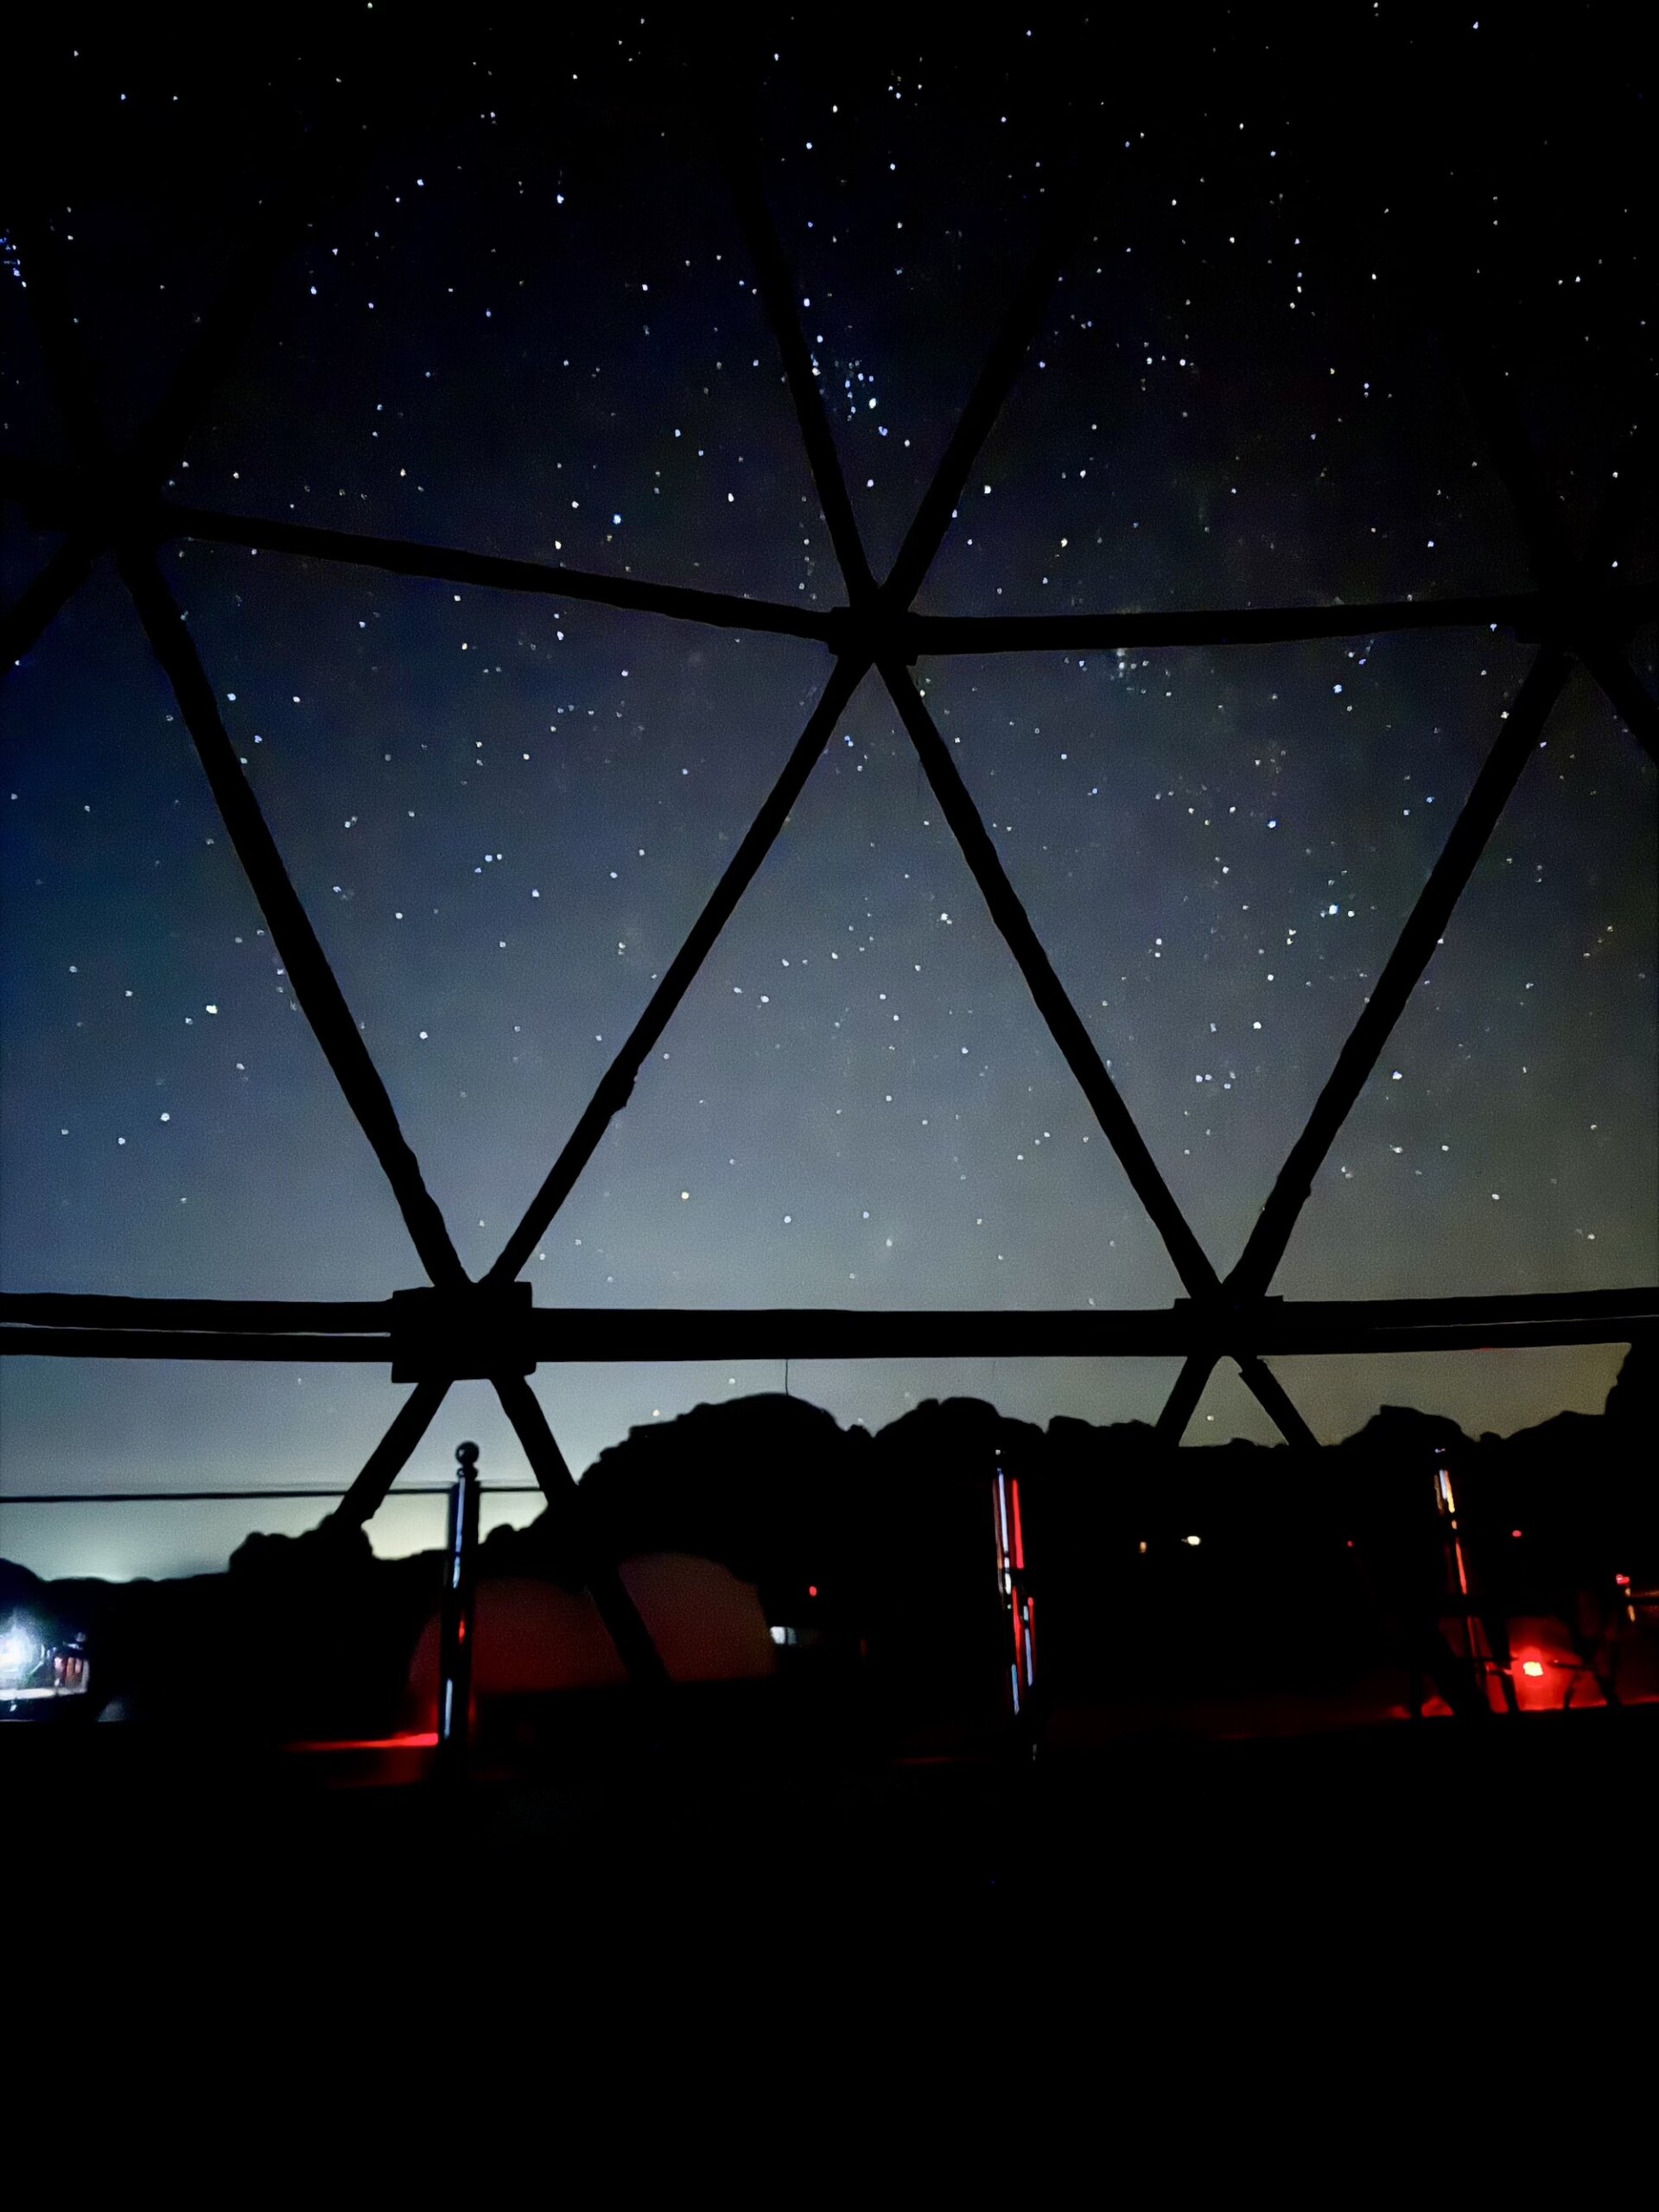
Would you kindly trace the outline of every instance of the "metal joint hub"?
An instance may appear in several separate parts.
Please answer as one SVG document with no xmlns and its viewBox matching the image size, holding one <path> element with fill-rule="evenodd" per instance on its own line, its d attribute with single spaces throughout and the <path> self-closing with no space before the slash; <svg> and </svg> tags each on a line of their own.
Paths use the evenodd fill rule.
<svg viewBox="0 0 1659 2212">
<path fill-rule="evenodd" d="M 503 1374 L 529 1376 L 537 1365 L 531 1345 L 532 1288 L 526 1281 L 482 1283 L 460 1289 L 426 1287 L 394 1292 L 391 1299 L 393 1382 L 490 1379 Z"/>
</svg>

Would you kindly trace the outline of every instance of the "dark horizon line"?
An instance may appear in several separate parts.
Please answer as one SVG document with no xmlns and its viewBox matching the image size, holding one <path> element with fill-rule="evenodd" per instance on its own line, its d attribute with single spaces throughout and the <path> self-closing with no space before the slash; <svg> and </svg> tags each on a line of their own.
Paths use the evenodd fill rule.
<svg viewBox="0 0 1659 2212">
<path fill-rule="evenodd" d="M 785 1399 L 827 1416 L 842 1435 L 861 1430 L 873 1440 L 931 1407 L 943 1408 L 954 1403 L 991 1404 L 994 1412 L 1019 1426 L 1036 1428 L 1046 1438 L 1058 1421 L 1099 1430 L 1141 1429 L 1157 1444 L 1158 1424 L 1136 1416 L 1125 1421 L 1089 1421 L 1076 1414 L 1051 1414 L 1046 1424 L 1017 1414 L 1005 1416 L 991 1402 L 958 1394 L 923 1399 L 877 1427 L 865 1430 L 862 1421 L 842 1423 L 830 1409 L 784 1390 L 750 1390 L 735 1398 L 701 1402 L 674 1414 L 667 1423 L 632 1422 L 621 1439 L 604 1446 L 579 1482 L 609 1452 L 623 1448 L 636 1433 L 666 1433 L 699 1411 L 721 1409 L 767 1399 Z M 216 1489 L 0 1493 L 0 1508 L 59 1504 L 249 1503 L 289 1500 L 340 1500 L 350 1495 L 349 1484 L 327 1484 Z M 1508 1433 L 1484 1430 L 1472 1438 L 1452 1415 L 1383 1403 L 1350 1434 L 1314 1446 L 1319 1452 L 1335 1452 L 1359 1440 L 1374 1422 L 1390 1412 L 1448 1427 L 1465 1443 L 1480 1444 L 1491 1436 L 1502 1444 L 1528 1436 L 1564 1416 L 1600 1421 L 1608 1417 L 1606 1405 L 1598 1413 L 1576 1414 L 1569 1407 Z M 1236 1446 L 1270 1452 L 1306 1448 L 1282 1440 L 1270 1443 L 1236 1434 L 1211 1441 L 1180 1442 L 1163 1448 L 1182 1452 L 1225 1450 Z M 394 1484 L 385 1497 L 448 1497 L 454 1482 Z M 478 1480 L 483 1496 L 542 1495 L 539 1483 Z"/>
</svg>

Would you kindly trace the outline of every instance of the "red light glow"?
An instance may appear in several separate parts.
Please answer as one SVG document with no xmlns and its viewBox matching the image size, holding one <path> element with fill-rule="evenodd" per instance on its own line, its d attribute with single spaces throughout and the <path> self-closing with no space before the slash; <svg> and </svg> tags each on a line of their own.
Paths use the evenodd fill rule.
<svg viewBox="0 0 1659 2212">
<path fill-rule="evenodd" d="M 438 1732 L 434 1730 L 403 1732 L 377 1738 L 306 1740 L 289 1743 L 283 1747 L 289 1751 L 306 1752 L 428 1750 L 435 1748 L 439 1741 Z"/>
<path fill-rule="evenodd" d="M 815 1585 L 809 1585 L 807 1592 L 809 1599 L 817 1599 L 819 1593 L 818 1586 Z"/>
</svg>

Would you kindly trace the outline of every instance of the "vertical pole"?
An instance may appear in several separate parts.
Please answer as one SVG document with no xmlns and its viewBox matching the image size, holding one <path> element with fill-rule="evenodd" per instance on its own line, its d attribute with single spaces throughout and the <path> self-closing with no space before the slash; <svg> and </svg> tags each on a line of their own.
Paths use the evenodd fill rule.
<svg viewBox="0 0 1659 2212">
<path fill-rule="evenodd" d="M 480 1484 L 477 1473 L 478 1446 L 467 1440 L 457 1446 L 458 1475 L 451 1493 L 444 1586 L 441 1613 L 438 1767 L 441 1773 L 456 1781 L 465 1777 L 467 1758 L 474 1615 L 474 1578 L 479 1518 Z"/>
</svg>

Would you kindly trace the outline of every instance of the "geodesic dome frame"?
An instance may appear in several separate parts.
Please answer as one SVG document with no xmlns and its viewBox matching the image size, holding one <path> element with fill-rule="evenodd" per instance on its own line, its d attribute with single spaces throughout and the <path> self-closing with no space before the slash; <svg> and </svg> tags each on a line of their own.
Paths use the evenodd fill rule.
<svg viewBox="0 0 1659 2212">
<path fill-rule="evenodd" d="M 0 458 L 0 491 L 63 543 L 0 623 L 0 668 L 11 669 L 107 552 L 112 556 L 176 703 L 297 1000 L 393 1193 L 428 1281 L 377 1301 L 219 1300 L 10 1293 L 0 1300 L 0 1352 L 64 1357 L 349 1362 L 385 1364 L 410 1391 L 338 1508 L 348 1523 L 372 1516 L 459 1379 L 491 1382 L 547 1498 L 580 1543 L 580 1493 L 528 1378 L 538 1363 L 744 1356 L 923 1357 L 944 1351 L 1179 1357 L 1184 1364 L 1158 1425 L 1177 1444 L 1218 1360 L 1228 1357 L 1288 1442 L 1315 1442 L 1268 1356 L 1624 1341 L 1659 1325 L 1659 1289 L 1402 1300 L 1286 1302 L 1269 1290 L 1317 1173 L 1421 978 L 1575 663 L 1587 670 L 1632 734 L 1659 761 L 1659 712 L 1626 657 L 1630 635 L 1659 606 L 1659 587 L 1605 581 L 1627 516 L 1610 504 L 1581 556 L 1568 544 L 1502 383 L 1452 308 L 1443 325 L 1471 406 L 1521 521 L 1535 576 L 1533 590 L 1457 599 L 1203 612 L 957 617 L 915 611 L 972 466 L 1011 390 L 1090 209 L 1088 186 L 1072 183 L 1014 299 L 890 571 L 878 580 L 861 540 L 781 245 L 755 169 L 734 162 L 732 180 L 742 228 L 842 576 L 845 603 L 827 610 L 191 506 L 168 496 L 169 477 L 282 264 L 336 184 L 327 166 L 264 224 L 147 427 L 118 451 L 102 419 L 50 224 L 31 219 L 16 230 L 21 271 L 73 460 L 67 467 Z M 830 675 L 785 766 L 523 1216 L 481 1280 L 469 1277 L 238 758 L 157 549 L 188 538 L 441 581 L 583 601 L 729 631 L 771 632 L 818 643 L 833 657 Z M 895 1312 L 537 1308 L 520 1272 L 572 1190 L 778 836 L 855 690 L 873 671 L 887 690 L 951 831 L 1046 1026 L 1176 1268 L 1186 1294 L 1164 1311 Z M 1479 625 L 1502 626 L 1534 646 L 1533 659 L 1433 868 L 1231 1269 L 1221 1274 L 1190 1227 L 1047 955 L 912 671 L 919 656 L 1276 642 Z M 632 1673 L 659 1679 L 662 1665 L 613 1566 L 588 1551 L 588 1582 Z"/>
</svg>

